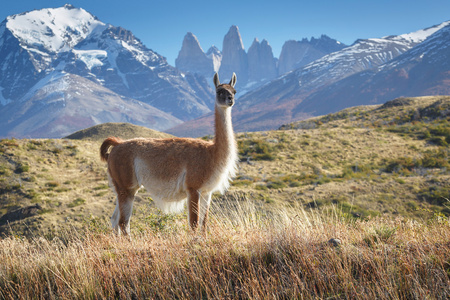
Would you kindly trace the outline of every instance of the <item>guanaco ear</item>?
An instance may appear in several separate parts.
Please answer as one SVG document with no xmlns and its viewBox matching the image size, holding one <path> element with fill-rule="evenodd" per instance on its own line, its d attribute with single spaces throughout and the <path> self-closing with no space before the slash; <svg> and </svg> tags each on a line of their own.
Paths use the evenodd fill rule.
<svg viewBox="0 0 450 300">
<path fill-rule="evenodd" d="M 220 84 L 218 73 L 215 73 L 213 80 L 215 87 L 217 88 Z"/>
<path fill-rule="evenodd" d="M 230 85 L 234 88 L 234 87 L 236 83 L 236 79 L 237 81 L 236 76 L 236 75 L 233 71 L 233 74 L 229 84 Z"/>
</svg>

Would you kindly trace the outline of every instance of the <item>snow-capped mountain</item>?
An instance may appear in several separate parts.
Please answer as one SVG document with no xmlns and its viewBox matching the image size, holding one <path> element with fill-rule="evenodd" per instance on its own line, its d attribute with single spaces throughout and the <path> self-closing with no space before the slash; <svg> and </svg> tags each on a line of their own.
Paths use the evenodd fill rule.
<svg viewBox="0 0 450 300">
<path fill-rule="evenodd" d="M 450 22 L 446 22 L 435 28 L 442 28 L 428 36 L 423 42 L 387 63 L 376 68 L 355 74 L 328 86 L 306 98 L 293 109 L 293 115 L 300 112 L 304 113 L 325 114 L 331 111 L 335 111 L 349 106 L 369 104 L 380 104 L 392 99 L 400 97 L 434 95 L 450 95 Z M 417 32 L 418 36 L 426 32 Z"/>
<path fill-rule="evenodd" d="M 450 89 L 447 78 L 450 71 L 448 45 L 450 44 L 449 31 L 450 22 L 445 22 L 439 25 L 407 34 L 360 40 L 348 47 L 323 57 L 284 75 L 259 88 L 248 93 L 237 99 L 233 119 L 235 130 L 240 131 L 266 130 L 278 128 L 282 124 L 322 114 L 333 112 L 346 107 L 371 103 L 380 103 L 403 95 L 414 96 L 418 95 L 450 93 Z M 182 129 L 179 125 L 168 132 L 178 135 L 187 135 L 183 132 L 203 135 L 211 133 L 206 125 L 210 116 L 184 123 Z"/>
<path fill-rule="evenodd" d="M 272 126 L 275 122 L 286 123 L 299 118 L 315 115 L 315 110 L 305 112 L 297 111 L 298 116 L 293 116 L 291 110 L 311 95 L 327 86 L 354 74 L 373 69 L 392 61 L 396 57 L 410 50 L 421 43 L 431 35 L 445 27 L 450 23 L 446 22 L 437 26 L 411 33 L 397 36 L 359 40 L 352 45 L 339 51 L 331 53 L 296 70 L 286 74 L 257 90 L 248 93 L 240 98 L 239 115 L 235 124 L 242 122 L 243 129 L 247 130 L 257 126 L 262 129 L 261 126 Z M 263 122 L 252 122 L 256 119 L 264 120 L 266 118 L 270 119 L 272 124 L 263 125 Z M 325 107 L 332 108 L 328 103 Z M 264 110 L 259 108 L 266 106 Z"/>
<path fill-rule="evenodd" d="M 87 11 L 66 4 L 64 7 L 38 10 L 8 17 L 0 26 L 0 100 L 0 116 L 3 120 L 4 112 L 12 110 L 7 106 L 30 100 L 30 89 L 37 86 L 44 87 L 49 76 L 57 77 L 57 74 L 69 74 L 81 76 L 100 86 L 97 91 L 105 88 L 129 101 L 133 99 L 145 103 L 147 108 L 152 106 L 160 110 L 158 114 L 163 115 L 161 111 L 173 116 L 166 124 L 172 124 L 175 119 L 188 120 L 202 115 L 212 110 L 214 97 L 212 90 L 203 77 L 182 73 L 168 64 L 165 58 L 148 48 L 128 30 L 103 23 Z M 102 100 L 103 93 L 94 96 Z M 7 134 L 0 128 L 0 136 Z M 40 93 L 34 93 L 33 97 Z"/>
</svg>

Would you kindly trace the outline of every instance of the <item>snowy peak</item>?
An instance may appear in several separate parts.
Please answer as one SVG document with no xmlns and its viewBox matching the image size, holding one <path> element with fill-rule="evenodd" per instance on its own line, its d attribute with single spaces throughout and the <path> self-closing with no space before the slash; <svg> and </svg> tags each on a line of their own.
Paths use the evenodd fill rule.
<svg viewBox="0 0 450 300">
<path fill-rule="evenodd" d="M 413 44 L 418 44 L 422 42 L 430 36 L 441 29 L 449 25 L 450 25 L 450 21 L 447 21 L 437 25 L 424 29 L 409 33 L 396 36 L 392 36 L 382 37 L 385 39 L 397 40 L 401 40 L 406 41 Z"/>
<path fill-rule="evenodd" d="M 448 52 L 450 45 L 450 21 L 433 27 L 426 32 L 434 32 L 430 35 L 426 35 L 426 38 L 422 37 L 424 41 L 386 65 L 382 66 L 382 69 L 390 69 L 400 67 L 406 70 L 409 69 L 408 65 L 415 65 L 419 62 L 425 62 L 428 64 L 433 66 L 436 70 L 449 65 L 448 56 Z M 434 29 L 439 28 L 439 31 Z"/>
<path fill-rule="evenodd" d="M 312 62 L 295 71 L 297 77 L 303 78 L 302 82 L 306 85 L 316 88 L 344 78 L 353 74 L 380 66 L 390 61 L 414 47 L 418 41 L 425 39 L 431 34 L 437 30 L 424 30 L 399 36 L 390 36 L 382 38 L 373 38 L 356 40 L 354 44 L 339 51 L 334 52 Z"/>
<path fill-rule="evenodd" d="M 52 52 L 59 52 L 68 50 L 84 39 L 92 32 L 98 28 L 104 29 L 107 25 L 101 22 L 95 17 L 83 9 L 74 7 L 70 5 L 66 5 L 63 7 L 37 10 L 17 15 L 14 15 L 7 18 L 6 27 L 20 42 L 24 48 L 35 48 Z"/>
</svg>

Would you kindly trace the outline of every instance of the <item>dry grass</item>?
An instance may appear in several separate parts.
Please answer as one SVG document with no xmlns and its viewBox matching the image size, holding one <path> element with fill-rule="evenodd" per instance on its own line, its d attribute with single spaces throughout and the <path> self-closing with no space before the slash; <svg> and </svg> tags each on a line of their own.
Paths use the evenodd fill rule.
<svg viewBox="0 0 450 300">
<path fill-rule="evenodd" d="M 450 297 L 450 227 L 447 220 L 440 218 L 426 224 L 404 219 L 375 219 L 352 221 L 339 217 L 338 208 L 327 214 L 302 210 L 279 210 L 263 213 L 258 205 L 240 196 L 230 195 L 228 200 L 213 208 L 212 224 L 206 237 L 188 231 L 183 223 L 173 219 L 165 229 L 148 226 L 142 231 L 135 232 L 130 240 L 118 237 L 104 230 L 104 224 L 98 223 L 88 231 L 66 231 L 52 241 L 37 237 L 31 240 L 13 237 L 0 240 L 0 297 L 4 299 L 23 299 L 34 298 L 57 299 L 93 299 L 106 298 L 139 299 L 350 299 L 442 299 Z M 340 238 L 341 244 L 335 247 L 328 241 L 332 238 Z M 136 222 L 131 226 L 137 228 Z"/>
</svg>

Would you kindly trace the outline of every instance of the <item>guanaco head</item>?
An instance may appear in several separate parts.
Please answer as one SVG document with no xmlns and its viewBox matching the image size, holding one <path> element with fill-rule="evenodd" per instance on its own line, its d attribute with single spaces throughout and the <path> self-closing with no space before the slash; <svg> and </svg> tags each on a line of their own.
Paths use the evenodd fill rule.
<svg viewBox="0 0 450 300">
<path fill-rule="evenodd" d="M 215 73 L 214 78 L 214 84 L 216 88 L 216 104 L 224 108 L 230 107 L 234 105 L 234 99 L 236 92 L 235 88 L 234 87 L 236 83 L 236 75 L 234 72 L 229 83 L 230 84 L 220 84 L 219 77 L 217 73 Z"/>
</svg>

